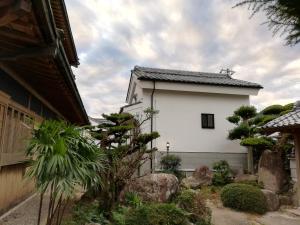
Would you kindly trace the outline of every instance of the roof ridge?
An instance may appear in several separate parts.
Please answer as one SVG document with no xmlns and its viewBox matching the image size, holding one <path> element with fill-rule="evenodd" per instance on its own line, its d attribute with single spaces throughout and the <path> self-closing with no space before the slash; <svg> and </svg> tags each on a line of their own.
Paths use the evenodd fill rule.
<svg viewBox="0 0 300 225">
<path fill-rule="evenodd" d="M 142 72 L 150 73 L 167 74 L 173 75 L 188 76 L 199 77 L 199 76 L 211 78 L 209 77 L 214 76 L 218 76 L 218 78 L 231 79 L 232 79 L 231 77 L 226 74 L 219 73 L 205 72 L 200 72 L 188 70 L 181 70 L 167 69 L 153 68 L 149 67 L 145 67 L 135 66 L 134 69 L 136 69 Z M 148 70 L 150 71 L 143 71 L 143 69 Z M 189 74 L 183 74 L 185 73 L 191 73 Z"/>
</svg>

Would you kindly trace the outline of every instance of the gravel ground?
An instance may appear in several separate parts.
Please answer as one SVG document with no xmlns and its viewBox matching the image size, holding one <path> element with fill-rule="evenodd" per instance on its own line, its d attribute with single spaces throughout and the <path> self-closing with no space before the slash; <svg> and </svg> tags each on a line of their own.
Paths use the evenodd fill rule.
<svg viewBox="0 0 300 225">
<path fill-rule="evenodd" d="M 0 219 L 0 225 L 36 225 L 37 223 L 38 208 L 39 204 L 39 199 L 40 199 L 39 195 L 35 195 L 23 204 L 15 209 L 15 210 L 10 211 L 4 218 Z M 44 197 L 44 204 L 42 210 L 42 216 L 41 221 L 43 225 L 46 221 L 46 214 L 47 210 L 46 206 L 49 200 L 48 196 Z"/>
<path fill-rule="evenodd" d="M 215 225 L 300 225 L 300 208 L 292 210 L 285 210 L 274 212 L 269 212 L 262 216 L 239 212 L 232 210 L 228 208 L 224 208 L 223 206 L 214 204 L 215 203 L 209 203 L 209 206 L 212 210 L 212 223 Z"/>
</svg>

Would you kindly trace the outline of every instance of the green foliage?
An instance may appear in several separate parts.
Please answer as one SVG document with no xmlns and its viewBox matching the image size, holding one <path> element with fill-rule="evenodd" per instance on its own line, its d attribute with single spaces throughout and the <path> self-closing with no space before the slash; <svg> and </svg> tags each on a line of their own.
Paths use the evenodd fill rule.
<svg viewBox="0 0 300 225">
<path fill-rule="evenodd" d="M 145 122 L 152 118 L 155 112 L 147 108 L 144 115 L 139 117 L 135 117 L 128 113 L 121 113 L 119 114 L 115 113 L 108 115 L 103 115 L 107 122 L 91 129 L 92 135 L 100 141 L 100 146 L 106 157 L 108 162 L 105 171 L 101 173 L 103 185 L 99 187 L 100 191 L 100 197 L 101 201 L 100 206 L 107 217 L 111 217 L 112 210 L 115 208 L 118 203 L 118 199 L 127 182 L 130 180 L 141 164 L 148 160 L 156 149 L 149 149 L 147 144 L 160 136 L 157 132 L 145 133 L 141 133 L 141 128 Z"/>
<path fill-rule="evenodd" d="M 243 123 L 240 124 L 240 125 L 236 127 L 229 131 L 228 137 L 230 140 L 241 139 L 245 137 L 248 137 L 250 134 L 250 128 L 247 124 Z"/>
<path fill-rule="evenodd" d="M 290 103 L 283 106 L 283 111 L 289 111 L 293 110 L 294 106 L 294 103 Z"/>
<path fill-rule="evenodd" d="M 83 225 L 89 223 L 93 223 L 108 224 L 108 221 L 104 218 L 102 214 L 99 213 L 98 208 L 98 203 L 96 200 L 95 202 L 89 203 L 79 203 L 75 205 L 72 209 L 72 217 L 68 219 L 66 219 L 63 223 L 63 225 Z"/>
<path fill-rule="evenodd" d="M 295 0 L 240 0 L 238 4 L 234 7 L 240 6 L 247 5 L 248 9 L 252 11 L 252 16 L 256 14 L 261 11 L 265 13 L 267 20 L 266 22 L 275 35 L 275 33 L 285 34 L 286 38 L 286 45 L 294 45 L 300 43 L 300 6 L 299 1 Z"/>
<path fill-rule="evenodd" d="M 253 117 L 257 114 L 256 108 L 253 106 L 241 106 L 241 107 L 234 111 L 234 115 L 239 116 L 244 120 L 247 120 Z"/>
<path fill-rule="evenodd" d="M 94 143 L 86 137 L 83 137 L 81 129 L 61 121 L 46 120 L 41 125 L 38 130 L 34 131 L 33 136 L 27 149 L 27 155 L 31 157 L 30 166 L 26 175 L 34 179 L 38 190 L 40 191 L 42 195 L 48 190 L 50 190 L 50 197 L 49 205 L 56 203 L 56 206 L 51 208 L 48 212 L 48 219 L 47 224 L 51 224 L 52 219 L 55 217 L 56 209 L 67 204 L 69 198 L 72 197 L 75 191 L 75 186 L 80 186 L 87 188 L 97 184 L 98 186 L 101 182 L 99 174 L 104 168 L 104 156 Z"/>
<path fill-rule="evenodd" d="M 249 185 L 262 189 L 264 188 L 264 185 L 261 183 L 259 183 L 255 180 L 246 180 L 237 182 L 236 183 Z"/>
<path fill-rule="evenodd" d="M 292 111 L 293 110 L 285 110 L 287 111 L 283 111 L 278 115 L 280 116 L 284 115 Z"/>
<path fill-rule="evenodd" d="M 176 176 L 180 179 L 182 176 L 182 175 L 179 169 L 181 165 L 181 158 L 178 156 L 172 154 L 168 154 L 162 157 L 160 162 L 161 166 L 162 172 L 174 174 Z"/>
<path fill-rule="evenodd" d="M 234 115 L 230 116 L 226 118 L 230 123 L 237 124 L 240 122 L 240 117 L 237 115 Z"/>
<path fill-rule="evenodd" d="M 262 116 L 261 117 L 261 121 L 256 125 L 258 126 L 262 126 L 271 121 L 279 116 L 280 115 L 264 115 Z"/>
<path fill-rule="evenodd" d="M 273 105 L 269 106 L 264 109 L 263 109 L 261 113 L 264 115 L 277 115 L 281 113 L 281 112 L 285 110 L 283 106 L 281 105 Z"/>
<path fill-rule="evenodd" d="M 112 214 L 112 219 L 113 225 L 124 225 L 126 224 L 126 220 L 125 215 L 129 212 L 129 208 L 125 207 L 119 207 L 118 209 L 113 211 Z"/>
<path fill-rule="evenodd" d="M 234 183 L 235 184 L 230 184 L 225 186 L 222 190 L 221 195 L 221 199 L 225 207 L 229 207 L 237 210 L 256 213 L 263 214 L 267 211 L 266 200 L 264 195 L 260 189 L 255 187 L 251 185 Z"/>
<path fill-rule="evenodd" d="M 213 166 L 213 170 L 214 172 L 212 181 L 213 185 L 218 186 L 222 186 L 232 182 L 231 170 L 230 169 L 228 162 L 224 160 L 222 160 L 218 162 L 215 162 Z"/>
<path fill-rule="evenodd" d="M 142 205 L 142 201 L 140 197 L 139 197 L 137 193 L 133 192 L 128 192 L 126 193 L 125 194 L 125 205 L 131 207 L 135 207 L 135 208 L 140 206 Z"/>
<path fill-rule="evenodd" d="M 244 146 L 251 146 L 258 150 L 258 149 L 263 150 L 267 149 L 271 149 L 275 143 L 274 142 L 271 138 L 265 137 L 249 137 L 247 138 L 246 138 L 241 141 L 241 145 Z"/>
<path fill-rule="evenodd" d="M 211 211 L 206 205 L 206 201 L 205 199 L 200 192 L 195 191 L 190 189 L 187 189 L 182 191 L 176 199 L 179 207 L 190 213 L 189 218 L 189 220 L 193 223 L 205 225 L 209 225 L 211 221 Z"/>
<path fill-rule="evenodd" d="M 156 204 L 152 204 L 142 205 L 141 207 L 135 208 L 130 209 L 128 213 L 125 216 L 125 225 L 135 225 L 139 224 L 148 225 L 189 225 L 186 213 L 181 209 L 175 206 L 177 205 L 173 204 L 168 204 L 158 203 Z"/>
</svg>

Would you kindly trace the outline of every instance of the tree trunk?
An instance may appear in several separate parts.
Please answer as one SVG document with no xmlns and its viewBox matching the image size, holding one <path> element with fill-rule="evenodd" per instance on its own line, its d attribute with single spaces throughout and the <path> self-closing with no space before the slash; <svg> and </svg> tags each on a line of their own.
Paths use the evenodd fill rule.
<svg viewBox="0 0 300 225">
<path fill-rule="evenodd" d="M 253 151 L 252 147 L 247 147 L 248 149 L 247 159 L 248 167 L 248 171 L 251 175 L 252 174 L 254 173 L 254 169 L 253 162 L 254 164 L 253 159 Z"/>
</svg>

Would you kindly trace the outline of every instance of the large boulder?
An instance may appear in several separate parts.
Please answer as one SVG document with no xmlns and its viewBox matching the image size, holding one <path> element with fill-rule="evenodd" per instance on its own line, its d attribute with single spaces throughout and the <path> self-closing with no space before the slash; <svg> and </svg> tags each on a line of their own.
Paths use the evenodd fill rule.
<svg viewBox="0 0 300 225">
<path fill-rule="evenodd" d="M 202 186 L 207 186 L 212 184 L 212 179 L 213 175 L 209 168 L 205 166 L 200 166 L 202 167 L 197 168 L 193 174 L 192 176 L 185 178 L 181 181 L 181 185 L 186 188 L 197 189 L 201 187 Z"/>
<path fill-rule="evenodd" d="M 179 182 L 176 176 L 171 174 L 162 173 L 159 173 L 155 174 L 151 174 L 141 177 L 133 179 L 125 188 L 123 193 L 130 192 L 134 192 L 138 194 L 141 198 L 143 201 L 166 202 L 170 199 L 169 198 L 177 192 L 179 188 Z"/>
<path fill-rule="evenodd" d="M 277 194 L 269 190 L 263 189 L 262 190 L 262 191 L 266 199 L 267 205 L 268 212 L 269 211 L 274 211 L 278 210 L 280 206 L 280 202 L 279 198 Z"/>
<path fill-rule="evenodd" d="M 265 150 L 262 155 L 259 162 L 258 171 L 258 183 L 262 182 L 264 186 L 264 188 L 272 191 L 277 193 L 280 192 L 286 182 L 287 182 L 286 177 L 287 179 L 286 171 L 285 173 L 283 162 L 281 158 L 280 153 L 276 152 L 273 152 L 269 150 Z"/>
</svg>

